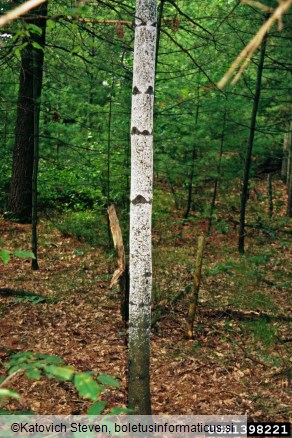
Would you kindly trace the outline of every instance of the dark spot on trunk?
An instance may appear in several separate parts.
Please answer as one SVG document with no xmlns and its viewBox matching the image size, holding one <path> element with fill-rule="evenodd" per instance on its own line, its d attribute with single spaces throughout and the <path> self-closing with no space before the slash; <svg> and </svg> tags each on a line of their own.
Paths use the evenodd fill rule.
<svg viewBox="0 0 292 438">
<path fill-rule="evenodd" d="M 137 87 L 138 86 L 134 86 L 132 93 L 134 95 L 141 94 L 141 93 Z"/>
<path fill-rule="evenodd" d="M 151 86 L 149 86 L 146 91 L 146 94 L 153 95 L 154 93 L 153 87 Z"/>
<path fill-rule="evenodd" d="M 139 204 L 144 204 L 148 203 L 151 204 L 151 201 L 147 201 L 142 195 L 137 195 L 135 199 L 132 202 L 132 204 L 136 205 Z"/>
<path fill-rule="evenodd" d="M 144 135 L 147 136 L 152 134 L 147 130 L 139 131 L 138 128 L 134 127 L 133 127 L 131 131 L 131 134 L 142 135 Z"/>
</svg>

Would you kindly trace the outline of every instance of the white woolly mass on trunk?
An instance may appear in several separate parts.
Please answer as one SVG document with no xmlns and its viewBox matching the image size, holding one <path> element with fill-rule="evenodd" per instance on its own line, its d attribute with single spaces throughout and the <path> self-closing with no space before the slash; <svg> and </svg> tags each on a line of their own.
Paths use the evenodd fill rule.
<svg viewBox="0 0 292 438">
<path fill-rule="evenodd" d="M 130 322 L 129 333 L 129 343 L 135 342 L 142 346 L 149 341 L 151 318 L 152 258 L 151 230 L 152 208 L 153 160 L 153 115 L 155 67 L 156 33 L 156 0 L 136 0 L 136 19 L 133 74 L 131 130 L 131 191 L 130 198 L 131 202 L 130 213 L 130 286 L 129 313 Z"/>
</svg>

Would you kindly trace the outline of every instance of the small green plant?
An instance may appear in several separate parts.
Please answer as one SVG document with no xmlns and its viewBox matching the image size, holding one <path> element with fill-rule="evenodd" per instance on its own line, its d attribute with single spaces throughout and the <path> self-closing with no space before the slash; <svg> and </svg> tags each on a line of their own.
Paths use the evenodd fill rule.
<svg viewBox="0 0 292 438">
<path fill-rule="evenodd" d="M 252 336 L 256 340 L 260 341 L 263 345 L 268 346 L 272 345 L 277 335 L 277 325 L 270 323 L 265 317 L 261 317 L 253 321 L 248 321 L 243 323 L 244 330 Z"/>
<path fill-rule="evenodd" d="M 8 398 L 13 398 L 17 399 L 21 397 L 20 396 L 17 392 L 10 389 L 2 388 L 0 388 L 0 401 L 6 400 Z"/>
<path fill-rule="evenodd" d="M 41 303 L 50 303 L 48 304 L 54 303 L 59 301 L 61 299 L 58 297 L 51 297 L 39 295 L 38 293 L 33 292 L 14 289 L 5 288 L 1 290 L 1 294 L 2 294 L 6 296 L 16 296 L 16 298 L 14 298 L 14 303 L 29 303 L 33 305 L 35 305 Z M 0 308 L 1 310 L 1 306 L 0 304 Z M 0 314 L 1 316 L 1 311 Z"/>
<path fill-rule="evenodd" d="M 119 382 L 114 378 L 107 374 L 99 374 L 95 371 L 85 372 L 78 372 L 71 366 L 65 364 L 61 357 L 44 354 L 39 354 L 31 352 L 20 352 L 11 356 L 9 361 L 4 364 L 8 371 L 8 378 L 14 373 L 25 373 L 28 378 L 37 380 L 44 376 L 50 379 L 56 379 L 62 381 L 71 381 L 74 385 L 80 396 L 88 399 L 94 402 L 88 410 L 88 415 L 100 415 L 106 407 L 106 402 L 99 399 L 100 395 L 106 388 L 106 386 L 119 387 Z M 5 400 L 10 397 L 19 398 L 19 394 L 9 389 L 0 388 L 0 397 Z M 116 415 L 129 412 L 127 408 L 112 408 L 109 414 Z M 6 382 L 4 381 L 1 386 Z"/>
<path fill-rule="evenodd" d="M 33 253 L 28 251 L 16 250 L 11 251 L 6 249 L 1 248 L 0 251 L 0 262 L 1 260 L 3 264 L 7 265 L 9 262 L 11 258 L 11 254 L 17 257 L 26 259 L 27 258 L 31 258 L 35 259 L 35 257 Z M 2 243 L 1 241 L 0 244 Z"/>
<path fill-rule="evenodd" d="M 51 300 L 46 297 L 42 296 L 38 294 L 28 294 L 24 293 L 24 295 L 14 299 L 14 302 L 17 303 L 29 303 L 33 305 L 34 305 L 38 304 L 42 302 L 47 302 Z"/>
</svg>

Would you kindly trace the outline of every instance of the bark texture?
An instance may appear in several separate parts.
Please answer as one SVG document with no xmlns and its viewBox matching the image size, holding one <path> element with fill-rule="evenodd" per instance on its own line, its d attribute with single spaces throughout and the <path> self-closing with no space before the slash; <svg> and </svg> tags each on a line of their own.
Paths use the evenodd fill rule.
<svg viewBox="0 0 292 438">
<path fill-rule="evenodd" d="M 151 236 L 152 201 L 153 167 L 153 115 L 155 68 L 157 4 L 155 0 L 136 0 L 136 7 L 134 61 L 133 74 L 131 133 L 131 169 L 130 222 L 130 273 L 129 328 L 129 407 L 134 410 L 136 414 L 144 415 L 151 414 L 149 362 L 150 358 L 151 299 L 152 277 Z"/>
<path fill-rule="evenodd" d="M 27 44 L 21 53 L 21 65 L 19 83 L 19 87 L 15 136 L 15 141 L 13 155 L 12 176 L 7 208 L 7 217 L 18 222 L 27 223 L 31 222 L 32 202 L 32 182 L 34 151 L 34 137 L 35 133 L 34 124 L 34 71 L 38 76 L 35 80 L 35 86 L 37 86 L 35 93 L 39 100 L 41 93 L 44 52 L 39 49 L 33 48 L 33 43 L 37 43 L 44 48 L 45 42 L 45 32 L 46 20 L 41 18 L 26 18 L 25 21 L 29 24 L 34 24 L 42 29 L 42 34 L 31 33 L 30 37 L 23 40 Z M 47 16 L 47 3 L 45 3 L 32 11 L 30 15 L 41 16 Z M 34 69 L 34 59 L 37 66 Z"/>
</svg>

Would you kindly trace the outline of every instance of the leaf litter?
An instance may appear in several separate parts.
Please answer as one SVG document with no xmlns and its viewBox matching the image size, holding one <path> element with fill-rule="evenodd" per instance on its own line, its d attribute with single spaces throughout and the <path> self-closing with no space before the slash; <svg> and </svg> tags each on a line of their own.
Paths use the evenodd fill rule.
<svg viewBox="0 0 292 438">
<path fill-rule="evenodd" d="M 287 421 L 291 416 L 289 392 L 291 366 L 289 344 L 289 325 L 287 321 L 277 320 L 277 314 L 287 315 L 287 292 L 285 288 L 280 291 L 263 283 L 258 287 L 274 300 L 276 311 L 266 313 L 275 319 L 275 334 L 271 342 L 264 345 L 248 324 L 250 313 L 239 299 L 234 300 L 234 290 L 237 286 L 226 270 L 217 275 L 208 275 L 207 269 L 214 269 L 222 257 L 217 248 L 231 246 L 235 254 L 235 231 L 227 234 L 214 233 L 206 248 L 206 259 L 200 296 L 200 309 L 196 321 L 195 340 L 184 339 L 184 322 L 187 306 L 185 297 L 175 305 L 169 305 L 168 297 L 192 282 L 192 268 L 195 238 L 201 230 L 192 225 L 185 232 L 182 250 L 168 238 L 166 242 L 154 235 L 154 291 L 157 303 L 163 303 L 167 310 L 151 331 L 151 385 L 153 414 L 179 414 L 247 414 L 252 421 Z M 104 250 L 93 248 L 70 237 L 65 237 L 45 221 L 40 223 L 39 271 L 30 271 L 30 261 L 15 258 L 6 266 L 0 265 L 0 376 L 4 377 L 6 369 L 3 365 L 13 353 L 27 351 L 60 356 L 69 365 L 81 372 L 96 370 L 99 374 L 106 373 L 120 381 L 120 388 L 107 389 L 102 398 L 109 408 L 127 406 L 127 333 L 120 316 L 118 291 L 109 290 L 110 275 L 114 270 L 114 260 L 108 258 Z M 41 414 L 85 414 L 91 404 L 78 395 L 71 383 L 41 378 L 35 381 L 20 374 L 9 382 L 9 387 L 22 395 L 19 400 L 13 399 L 6 403 L 5 409 L 28 410 Z M 1 220 L 0 225 L 3 239 L 13 248 L 29 249 L 30 226 L 12 224 Z M 36 303 L 15 300 L 15 296 L 1 293 L 4 289 L 32 292 L 47 299 Z M 240 293 L 251 294 L 254 284 L 251 280 Z M 163 263 L 159 257 L 162 253 L 166 255 Z M 238 310 L 238 314 L 227 311 L 231 309 Z M 282 253 L 278 247 L 277 258 Z"/>
</svg>

